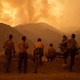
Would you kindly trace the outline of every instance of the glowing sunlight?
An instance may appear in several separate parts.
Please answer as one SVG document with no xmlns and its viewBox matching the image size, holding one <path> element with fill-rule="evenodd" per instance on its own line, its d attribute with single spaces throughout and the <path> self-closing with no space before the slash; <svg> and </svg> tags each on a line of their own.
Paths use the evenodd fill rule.
<svg viewBox="0 0 80 80">
<path fill-rule="evenodd" d="M 20 24 L 29 23 L 34 23 L 42 21 L 40 22 L 46 22 L 51 25 L 60 30 L 67 31 L 69 31 L 71 28 L 74 32 L 75 29 L 79 29 L 80 27 L 77 28 L 75 27 L 80 25 L 80 15 L 79 17 L 80 10 L 79 6 L 80 2 L 79 0 L 78 1 L 70 0 L 24 0 L 26 1 L 20 0 L 0 0 L 0 22 L 6 23 L 12 26 L 15 26 Z"/>
</svg>

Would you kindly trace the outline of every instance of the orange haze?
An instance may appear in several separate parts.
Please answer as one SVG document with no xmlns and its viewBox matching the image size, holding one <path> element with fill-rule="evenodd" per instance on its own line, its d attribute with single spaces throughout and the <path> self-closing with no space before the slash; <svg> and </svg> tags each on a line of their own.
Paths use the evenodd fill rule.
<svg viewBox="0 0 80 80">
<path fill-rule="evenodd" d="M 3 22 L 9 24 L 13 26 L 15 26 L 19 24 L 30 23 L 43 22 L 41 21 L 45 22 L 49 23 L 49 24 L 54 26 L 58 29 L 65 32 L 70 32 L 70 31 L 72 32 L 77 30 L 80 29 L 80 0 L 0 0 L 0 22 Z"/>
</svg>

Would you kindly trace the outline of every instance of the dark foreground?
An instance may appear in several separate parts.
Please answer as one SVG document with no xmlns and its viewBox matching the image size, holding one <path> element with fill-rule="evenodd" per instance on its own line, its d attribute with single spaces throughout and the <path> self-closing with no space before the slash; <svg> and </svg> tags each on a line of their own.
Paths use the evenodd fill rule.
<svg viewBox="0 0 80 80">
<path fill-rule="evenodd" d="M 18 73 L 17 69 L 18 59 L 17 58 L 13 58 L 13 61 L 12 62 L 10 71 L 12 72 L 8 73 L 5 73 L 4 70 L 5 68 L 4 63 L 5 59 L 3 58 L 0 59 L 0 80 L 80 80 L 80 57 L 76 57 L 74 68 L 73 67 L 73 72 L 69 72 L 69 69 L 64 69 L 62 65 L 63 65 L 63 59 L 59 58 L 57 58 L 52 62 L 43 62 L 45 63 L 41 66 L 39 66 L 39 68 L 38 73 L 33 73 L 34 69 L 34 65 L 33 61 L 29 60 L 28 63 L 28 69 L 27 73 L 23 73 L 22 71 L 22 73 Z"/>
</svg>

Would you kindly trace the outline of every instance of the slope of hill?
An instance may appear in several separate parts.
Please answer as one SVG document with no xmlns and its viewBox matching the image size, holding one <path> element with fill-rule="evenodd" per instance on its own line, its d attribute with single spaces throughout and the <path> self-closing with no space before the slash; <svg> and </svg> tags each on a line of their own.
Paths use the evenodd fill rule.
<svg viewBox="0 0 80 80">
<path fill-rule="evenodd" d="M 47 45 L 48 47 L 49 43 L 53 43 L 54 47 L 57 49 L 58 49 L 58 45 L 61 40 L 63 33 L 51 26 L 45 23 L 30 23 L 32 24 L 27 24 L 16 26 L 15 25 L 15 29 L 16 29 L 21 33 L 27 35 L 28 38 L 34 43 L 37 39 L 38 37 L 42 38 L 42 42 L 43 41 L 46 47 Z"/>
<path fill-rule="evenodd" d="M 16 44 L 14 45 L 17 45 L 17 43 L 20 39 L 22 35 L 22 34 L 15 29 L 6 24 L 0 23 L 0 49 L 2 50 L 3 49 L 3 45 L 6 39 L 7 40 L 8 39 L 8 35 L 11 34 L 13 34 L 14 38 L 13 39 Z"/>
<path fill-rule="evenodd" d="M 80 30 L 76 30 L 78 31 L 74 32 L 76 35 L 76 39 L 78 43 L 78 44 L 80 48 Z"/>
</svg>

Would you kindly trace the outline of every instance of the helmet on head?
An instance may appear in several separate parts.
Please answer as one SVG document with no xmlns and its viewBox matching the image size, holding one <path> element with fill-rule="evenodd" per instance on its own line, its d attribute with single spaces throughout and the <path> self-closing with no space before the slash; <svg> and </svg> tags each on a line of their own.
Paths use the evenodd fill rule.
<svg viewBox="0 0 80 80">
<path fill-rule="evenodd" d="M 67 36 L 65 35 L 63 35 L 63 38 L 67 39 Z"/>
<path fill-rule="evenodd" d="M 39 37 L 37 41 L 41 41 L 41 37 L 40 39 Z"/>
<path fill-rule="evenodd" d="M 22 36 L 22 40 L 25 41 L 26 40 L 26 36 Z"/>
<path fill-rule="evenodd" d="M 13 35 L 11 33 L 9 36 L 9 39 L 12 39 L 13 37 Z"/>
<path fill-rule="evenodd" d="M 53 46 L 52 42 L 51 44 L 50 42 L 50 46 Z"/>
<path fill-rule="evenodd" d="M 72 34 L 71 37 L 74 38 L 77 36 L 74 34 Z"/>
</svg>

